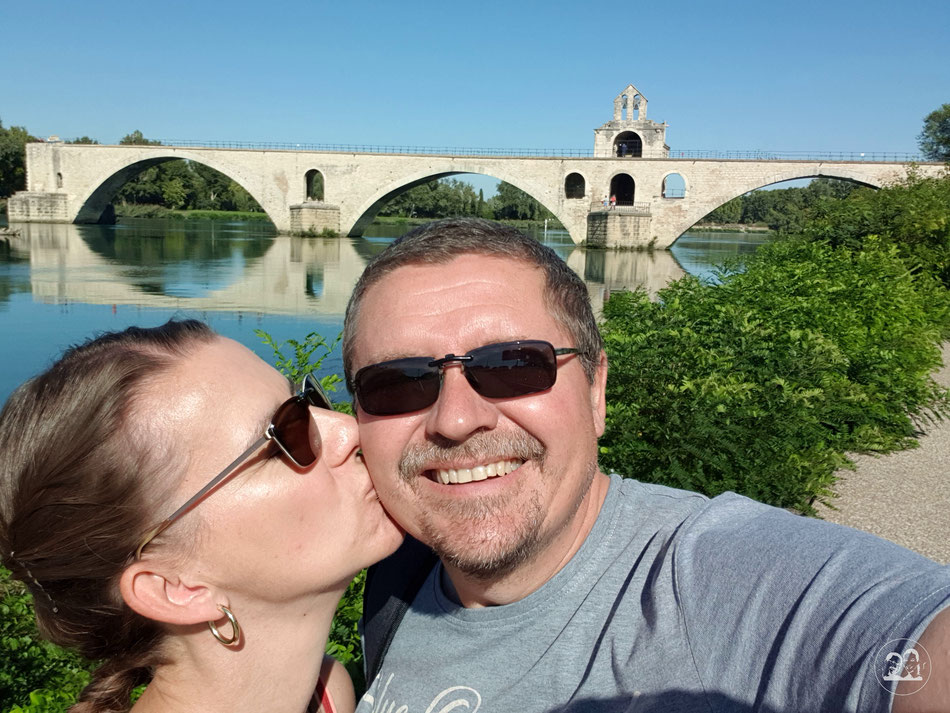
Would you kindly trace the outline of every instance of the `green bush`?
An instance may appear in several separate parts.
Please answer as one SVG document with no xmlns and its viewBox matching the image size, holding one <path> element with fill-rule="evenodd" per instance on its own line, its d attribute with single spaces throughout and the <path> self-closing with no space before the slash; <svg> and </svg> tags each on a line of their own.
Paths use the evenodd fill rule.
<svg viewBox="0 0 950 713">
<path fill-rule="evenodd" d="M 865 240 L 864 249 L 854 251 L 802 240 L 788 240 L 760 248 L 743 273 L 723 273 L 718 285 L 683 278 L 659 293 L 658 302 L 650 302 L 643 293 L 616 294 L 605 304 L 603 331 L 610 364 L 607 392 L 607 429 L 601 441 L 602 467 L 628 476 L 715 495 L 729 489 L 777 506 L 814 514 L 813 500 L 831 498 L 835 469 L 847 464 L 846 451 L 887 451 L 913 444 L 914 419 L 945 414 L 948 402 L 929 374 L 940 362 L 939 341 L 948 314 L 946 293 L 926 275 L 913 275 L 892 246 Z"/>
<path fill-rule="evenodd" d="M 912 170 L 905 179 L 879 190 L 864 188 L 856 191 L 843 200 L 822 199 L 813 209 L 804 230 L 805 236 L 837 246 L 860 249 L 869 235 L 889 244 L 894 244 L 913 268 L 935 274 L 946 286 L 950 286 L 950 167 L 944 176 L 937 178 L 925 178 Z"/>
<path fill-rule="evenodd" d="M 8 570 L 0 567 L 0 709 L 5 713 L 59 713 L 75 700 L 76 696 L 88 681 L 92 665 L 76 654 L 64 650 L 42 639 L 38 633 L 30 595 L 23 584 L 11 578 Z"/>
</svg>

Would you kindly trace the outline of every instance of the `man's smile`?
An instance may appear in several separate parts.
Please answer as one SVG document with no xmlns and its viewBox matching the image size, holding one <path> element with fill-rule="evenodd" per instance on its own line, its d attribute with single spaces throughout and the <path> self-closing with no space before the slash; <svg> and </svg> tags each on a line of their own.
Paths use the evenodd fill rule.
<svg viewBox="0 0 950 713">
<path fill-rule="evenodd" d="M 503 476 L 512 472 L 522 465 L 523 461 L 519 459 L 506 460 L 508 459 L 473 467 L 451 468 L 440 468 L 427 471 L 427 475 L 433 473 L 438 482 L 445 484 L 465 483 Z"/>
</svg>

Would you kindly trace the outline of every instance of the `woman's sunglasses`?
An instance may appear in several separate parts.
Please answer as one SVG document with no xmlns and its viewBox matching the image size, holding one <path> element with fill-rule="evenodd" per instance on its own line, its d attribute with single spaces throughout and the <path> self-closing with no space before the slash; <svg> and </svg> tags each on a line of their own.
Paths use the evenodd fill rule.
<svg viewBox="0 0 950 713">
<path fill-rule="evenodd" d="M 408 413 L 428 407 L 436 402 L 440 392 L 444 365 L 459 361 L 467 381 L 478 394 L 490 398 L 511 398 L 543 391 L 553 387 L 557 377 L 557 355 L 578 353 L 576 348 L 554 348 L 549 342 L 537 340 L 524 340 L 486 345 L 472 350 L 463 355 L 448 354 L 439 360 L 428 357 L 411 357 L 382 362 L 364 367 L 355 374 L 354 383 L 356 398 L 362 410 L 371 415 L 385 416 Z"/>
<path fill-rule="evenodd" d="M 139 559 L 145 547 L 172 524 L 202 500 L 266 442 L 272 440 L 290 461 L 299 467 L 308 467 L 318 458 L 322 445 L 318 430 L 311 438 L 309 406 L 332 410 L 332 405 L 319 383 L 312 375 L 306 374 L 301 383 L 299 392 L 279 406 L 264 434 L 191 498 L 158 525 L 147 531 L 135 552 L 135 559 Z"/>
</svg>

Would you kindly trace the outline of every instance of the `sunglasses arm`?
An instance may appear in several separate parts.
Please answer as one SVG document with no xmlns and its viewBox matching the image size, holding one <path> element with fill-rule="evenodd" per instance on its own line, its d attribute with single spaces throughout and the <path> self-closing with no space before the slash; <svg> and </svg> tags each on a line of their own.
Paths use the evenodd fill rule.
<svg viewBox="0 0 950 713">
<path fill-rule="evenodd" d="M 262 445 L 271 438 L 269 430 L 264 436 L 260 437 L 213 479 L 160 524 L 150 530 L 144 535 L 141 543 L 135 551 L 135 560 L 141 559 L 141 554 L 146 545 L 161 534 L 172 524 L 192 508 L 216 487 L 254 452 Z"/>
</svg>

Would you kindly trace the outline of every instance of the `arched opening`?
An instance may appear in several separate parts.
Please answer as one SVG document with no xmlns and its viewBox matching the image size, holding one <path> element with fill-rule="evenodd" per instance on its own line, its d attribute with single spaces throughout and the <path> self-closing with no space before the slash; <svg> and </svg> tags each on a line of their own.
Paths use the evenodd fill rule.
<svg viewBox="0 0 950 713">
<path fill-rule="evenodd" d="M 550 231 L 566 230 L 556 214 L 516 185 L 484 174 L 470 174 L 454 171 L 446 171 L 405 179 L 404 183 L 394 182 L 390 187 L 381 190 L 377 197 L 361 209 L 360 217 L 347 230 L 348 235 L 354 237 L 366 235 L 371 238 L 384 236 L 385 226 L 373 222 L 377 215 L 393 224 L 404 218 L 432 219 L 455 216 L 474 216 L 497 221 L 529 221 Z"/>
<path fill-rule="evenodd" d="M 206 210 L 257 213 L 264 213 L 263 208 L 252 194 L 230 177 L 207 165 L 197 161 L 181 159 L 174 156 L 161 156 L 132 163 L 118 170 L 101 184 L 86 198 L 75 219 L 76 223 L 114 222 L 114 218 L 106 221 L 107 216 L 128 214 L 145 215 L 156 215 L 165 210 Z"/>
<path fill-rule="evenodd" d="M 613 205 L 615 197 L 617 206 L 633 206 L 635 193 L 635 183 L 633 178 L 629 174 L 622 173 L 613 177 L 610 184 L 610 192 L 611 202 Z"/>
<path fill-rule="evenodd" d="M 56 177 L 56 188 L 59 189 L 63 187 L 63 176 L 61 172 L 57 172 Z"/>
<path fill-rule="evenodd" d="M 662 186 L 662 197 L 673 199 L 685 198 L 686 194 L 686 187 L 685 180 L 679 173 L 673 173 L 668 175 L 663 179 Z"/>
<path fill-rule="evenodd" d="M 642 157 L 642 141 L 639 135 L 635 132 L 629 131 L 621 132 L 614 140 L 615 155 L 618 157 Z"/>
<path fill-rule="evenodd" d="M 585 193 L 585 180 L 581 174 L 575 172 L 568 175 L 565 179 L 564 189 L 566 199 L 579 199 L 584 197 Z"/>
<path fill-rule="evenodd" d="M 311 169 L 305 173 L 305 193 L 307 200 L 324 201 L 324 178 L 322 173 L 316 169 Z"/>
</svg>

